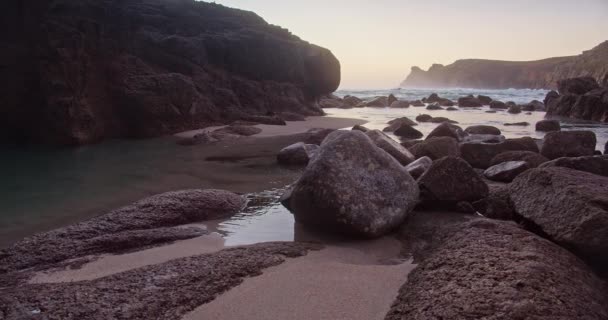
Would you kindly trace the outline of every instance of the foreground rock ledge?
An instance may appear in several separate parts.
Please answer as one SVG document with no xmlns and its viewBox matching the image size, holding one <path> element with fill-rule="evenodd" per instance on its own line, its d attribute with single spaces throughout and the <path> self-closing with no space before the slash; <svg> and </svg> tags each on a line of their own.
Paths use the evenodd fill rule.
<svg viewBox="0 0 608 320">
<path fill-rule="evenodd" d="M 403 166 L 389 154 L 376 146 L 365 133 L 358 131 L 336 131 L 326 138 L 313 161 L 308 166 L 302 176 L 295 185 L 287 202 L 287 207 L 294 213 L 296 220 L 306 225 L 320 228 L 331 232 L 344 233 L 364 237 L 376 237 L 384 234 L 401 224 L 418 201 L 419 191 L 415 181 Z"/>
<path fill-rule="evenodd" d="M 407 319 L 608 319 L 607 302 L 602 282 L 588 267 L 568 251 L 509 222 L 479 219 L 456 226 L 457 232 L 448 238 L 408 276 L 407 283 L 403 286 L 386 319 L 390 320 Z"/>
</svg>

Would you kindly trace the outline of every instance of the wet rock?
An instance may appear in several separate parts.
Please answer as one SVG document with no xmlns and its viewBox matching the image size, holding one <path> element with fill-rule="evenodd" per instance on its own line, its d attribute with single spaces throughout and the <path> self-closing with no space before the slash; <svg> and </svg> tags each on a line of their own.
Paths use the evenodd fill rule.
<svg viewBox="0 0 608 320">
<path fill-rule="evenodd" d="M 279 164 L 288 165 L 307 165 L 314 156 L 318 150 L 319 146 L 315 144 L 306 144 L 303 142 L 299 142 L 283 148 L 277 155 L 277 160 Z"/>
<path fill-rule="evenodd" d="M 490 103 L 494 100 L 491 97 L 483 95 L 478 95 L 477 98 L 483 105 L 490 105 Z"/>
<path fill-rule="evenodd" d="M 415 157 L 405 148 L 397 142 L 385 134 L 381 131 L 377 130 L 371 130 L 365 133 L 376 145 L 378 147 L 382 149 L 392 156 L 403 165 L 407 165 L 415 160 Z"/>
<path fill-rule="evenodd" d="M 469 135 L 465 137 L 462 141 L 464 143 L 500 143 L 505 141 L 506 139 L 503 135 L 483 134 L 469 134 Z"/>
<path fill-rule="evenodd" d="M 517 105 L 511 105 L 507 111 L 509 113 L 514 114 L 518 114 L 522 112 L 522 110 L 521 106 Z"/>
<path fill-rule="evenodd" d="M 438 228 L 427 237 L 432 238 L 431 251 L 408 276 L 385 319 L 390 320 L 413 319 L 587 319 L 608 319 L 607 302 L 603 282 L 583 263 L 568 251 L 519 227 L 511 222 L 478 218 L 468 222 Z"/>
<path fill-rule="evenodd" d="M 419 122 L 430 122 L 430 121 L 433 117 L 429 115 L 425 114 L 420 114 L 422 115 L 418 115 L 415 119 Z"/>
<path fill-rule="evenodd" d="M 353 96 L 348 95 L 343 98 L 343 102 L 348 105 L 352 107 L 353 107 L 363 102 L 360 98 Z"/>
<path fill-rule="evenodd" d="M 251 136 L 262 132 L 262 129 L 254 126 L 231 125 L 213 131 L 213 135 L 220 134 L 229 134 L 241 136 Z"/>
<path fill-rule="evenodd" d="M 393 104 L 395 102 L 399 100 L 392 94 L 390 94 L 387 99 L 387 105 L 389 106 Z"/>
<path fill-rule="evenodd" d="M 419 158 L 415 161 L 407 165 L 405 168 L 410 174 L 414 179 L 418 179 L 421 176 L 429 169 L 433 162 L 434 161 L 430 158 L 425 156 L 420 158 Z"/>
<path fill-rule="evenodd" d="M 497 113 L 497 111 L 495 110 L 489 110 L 485 111 L 485 113 Z"/>
<path fill-rule="evenodd" d="M 463 140 L 468 134 L 460 127 L 456 125 L 450 123 L 444 122 L 435 128 L 427 137 L 427 139 L 435 137 L 451 137 L 459 141 Z"/>
<path fill-rule="evenodd" d="M 451 106 L 450 106 L 446 108 L 446 111 L 458 111 L 459 109 L 455 107 Z"/>
<path fill-rule="evenodd" d="M 354 126 L 353 126 L 352 130 L 355 130 L 363 132 L 368 132 L 369 130 L 369 129 L 361 125 L 356 125 Z"/>
<path fill-rule="evenodd" d="M 504 123 L 505 126 L 528 126 L 531 124 L 527 122 L 516 122 L 514 123 Z"/>
<path fill-rule="evenodd" d="M 497 165 L 501 163 L 512 161 L 525 161 L 530 168 L 535 168 L 550 160 L 536 152 L 528 151 L 508 151 L 499 154 L 492 158 L 490 165 L 492 166 Z"/>
<path fill-rule="evenodd" d="M 488 187 L 481 177 L 470 165 L 460 158 L 454 157 L 445 157 L 433 162 L 432 166 L 418 179 L 421 194 L 421 198 L 425 201 L 432 201 L 456 203 L 462 201 L 467 201 L 472 202 L 483 198 L 488 195 Z"/>
<path fill-rule="evenodd" d="M 518 214 L 538 227 L 545 234 L 557 243 L 569 249 L 590 262 L 607 263 L 608 258 L 605 254 L 608 250 L 608 178 L 603 176 L 561 167 L 549 167 L 532 169 L 522 174 L 509 185 L 512 202 Z"/>
<path fill-rule="evenodd" d="M 397 100 L 399 101 L 395 101 L 390 104 L 390 108 L 408 108 L 410 107 L 410 103 L 409 101 Z"/>
<path fill-rule="evenodd" d="M 307 137 L 304 141 L 304 143 L 309 144 L 313 144 L 320 145 L 329 134 L 337 130 L 333 129 L 321 128 L 312 128 L 305 133 Z"/>
<path fill-rule="evenodd" d="M 484 176 L 488 179 L 493 181 L 506 182 L 510 182 L 514 179 L 520 174 L 524 172 L 530 168 L 527 162 L 523 161 L 508 161 L 492 166 L 484 171 Z"/>
<path fill-rule="evenodd" d="M 568 114 L 561 114 L 572 118 L 603 122 L 608 122 L 608 89 L 595 89 L 579 97 L 576 102 L 572 107 Z"/>
<path fill-rule="evenodd" d="M 490 103 L 490 108 L 495 109 L 507 109 L 509 108 L 504 102 L 495 100 Z"/>
<path fill-rule="evenodd" d="M 483 125 L 477 125 L 473 126 L 470 126 L 465 129 L 465 132 L 471 134 L 482 134 L 497 135 L 501 135 L 501 131 L 497 128 L 493 126 Z"/>
<path fill-rule="evenodd" d="M 429 115 L 425 114 L 421 114 L 416 117 L 416 121 L 421 122 L 441 123 L 446 122 L 456 124 L 459 122 L 443 117 L 433 117 Z"/>
<path fill-rule="evenodd" d="M 550 167 L 563 167 L 581 171 L 588 172 L 594 174 L 608 177 L 608 156 L 603 156 L 598 156 L 570 157 L 558 158 L 554 160 L 546 162 L 540 165 L 541 168 Z"/>
<path fill-rule="evenodd" d="M 428 105 L 427 105 L 426 109 L 429 110 L 443 110 L 443 108 L 437 104 L 430 104 Z"/>
<path fill-rule="evenodd" d="M 423 107 L 426 105 L 420 100 L 416 100 L 409 103 L 414 107 Z"/>
<path fill-rule="evenodd" d="M 572 78 L 560 80 L 557 83 L 558 91 L 560 95 L 566 95 L 570 94 L 581 95 L 585 94 L 590 91 L 600 88 L 598 82 L 592 77 L 580 77 L 576 78 Z"/>
<path fill-rule="evenodd" d="M 543 102 L 536 100 L 534 100 L 530 102 L 521 106 L 523 111 L 545 111 L 545 106 Z"/>
<path fill-rule="evenodd" d="M 407 124 L 401 124 L 398 129 L 397 128 L 394 132 L 395 135 L 405 139 L 418 139 L 423 137 L 422 133 L 411 126 Z"/>
<path fill-rule="evenodd" d="M 560 94 L 553 90 L 549 91 L 551 92 L 548 92 L 543 101 L 543 103 L 546 107 L 547 106 L 554 100 L 558 98 L 559 98 Z"/>
<path fill-rule="evenodd" d="M 482 143 L 464 143 L 460 145 L 461 156 L 471 165 L 476 168 L 485 169 L 489 168 L 493 158 L 504 152 L 511 151 L 529 151 L 538 153 L 539 151 L 538 147 L 534 139 L 527 137 L 522 137 L 524 138 L 508 139 L 501 143 L 494 144 Z"/>
<path fill-rule="evenodd" d="M 188 138 L 184 138 L 177 141 L 177 144 L 186 146 L 190 146 L 203 144 L 216 142 L 220 140 L 216 138 L 207 132 L 203 132 L 198 134 L 197 134 L 192 137 Z"/>
<path fill-rule="evenodd" d="M 390 155 L 376 146 L 366 134 L 358 131 L 337 131 L 329 136 L 322 145 L 314 161 L 308 165 L 302 176 L 295 185 L 290 200 L 290 207 L 299 223 L 331 231 L 366 237 L 375 237 L 383 235 L 401 224 L 414 207 L 419 197 L 418 186 L 404 167 Z"/>
<path fill-rule="evenodd" d="M 558 132 L 550 132 L 545 135 L 544 142 L 542 147 L 541 154 L 551 160 L 562 157 L 567 157 L 590 156 L 594 154 L 596 143 L 596 135 L 591 131 L 562 131 Z"/>
<path fill-rule="evenodd" d="M 456 157 L 460 156 L 459 146 L 457 140 L 451 137 L 432 137 L 414 145 L 408 148 L 416 158 L 428 157 L 433 160 L 437 160 L 446 156 L 452 156 Z"/>
<path fill-rule="evenodd" d="M 246 201 L 244 197 L 228 191 L 208 189 L 210 190 L 188 190 L 168 192 L 147 198 L 95 218 L 59 229 L 37 234 L 21 241 L 6 249 L 0 251 L 0 274 L 32 267 L 39 267 L 89 255 L 104 253 L 118 253 L 155 244 L 196 237 L 204 233 L 198 228 L 183 230 L 179 226 L 210 220 L 226 218 L 238 213 L 245 205 Z"/>
<path fill-rule="evenodd" d="M 365 105 L 368 107 L 379 108 L 383 108 L 388 106 L 388 98 L 383 96 L 384 97 L 377 97 L 367 102 L 365 102 Z"/>
<path fill-rule="evenodd" d="M 561 130 L 561 126 L 559 121 L 555 120 L 542 120 L 536 123 L 536 131 L 547 132 L 555 131 L 559 131 Z"/>
<path fill-rule="evenodd" d="M 515 212 L 510 200 L 508 186 L 504 185 L 490 185 L 488 197 L 474 202 L 473 205 L 477 212 L 490 219 L 507 220 L 513 220 L 514 218 Z"/>
<path fill-rule="evenodd" d="M 393 132 L 398 129 L 401 125 L 405 124 L 410 126 L 414 126 L 418 125 L 417 123 L 413 121 L 406 117 L 402 117 L 400 118 L 394 119 L 388 122 L 389 126 L 383 129 L 383 131 L 388 132 Z"/>
<path fill-rule="evenodd" d="M 408 149 L 417 144 L 424 142 L 424 140 L 403 140 L 401 143 L 401 145 Z"/>
<path fill-rule="evenodd" d="M 462 97 L 458 99 L 458 105 L 460 108 L 467 107 L 479 107 L 483 106 L 482 102 L 479 99 L 472 96 L 468 96 L 466 97 Z"/>
</svg>

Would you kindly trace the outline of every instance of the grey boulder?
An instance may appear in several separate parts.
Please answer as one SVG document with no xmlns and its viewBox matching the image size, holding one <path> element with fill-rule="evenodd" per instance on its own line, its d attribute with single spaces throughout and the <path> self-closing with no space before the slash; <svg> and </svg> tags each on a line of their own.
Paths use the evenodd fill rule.
<svg viewBox="0 0 608 320">
<path fill-rule="evenodd" d="M 488 179 L 493 181 L 506 182 L 510 182 L 514 179 L 520 174 L 531 168 L 526 161 L 508 161 L 493 166 L 489 168 L 484 171 L 484 176 Z"/>
<path fill-rule="evenodd" d="M 382 149 L 392 156 L 403 165 L 407 165 L 415 160 L 415 157 L 405 148 L 400 144 L 382 132 L 378 130 L 371 130 L 366 133 L 370 138 L 376 145 L 378 147 Z"/>
<path fill-rule="evenodd" d="M 288 165 L 307 165 L 312 158 L 313 158 L 319 147 L 318 145 L 312 144 L 306 144 L 303 142 L 299 142 L 283 148 L 277 155 L 277 160 L 279 164 Z"/>
<path fill-rule="evenodd" d="M 545 135 L 544 142 L 541 151 L 542 155 L 552 160 L 557 158 L 566 157 L 593 156 L 596 146 L 596 136 L 594 132 L 590 131 L 561 131 L 559 132 L 550 132 Z"/>
</svg>

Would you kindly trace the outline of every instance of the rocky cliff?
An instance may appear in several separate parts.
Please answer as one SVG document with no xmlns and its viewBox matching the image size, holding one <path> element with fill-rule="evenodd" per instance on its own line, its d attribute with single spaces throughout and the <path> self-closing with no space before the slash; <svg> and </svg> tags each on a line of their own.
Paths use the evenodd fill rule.
<svg viewBox="0 0 608 320">
<path fill-rule="evenodd" d="M 401 87 L 463 87 L 496 89 L 519 88 L 540 88 L 551 89 L 556 88 L 558 81 L 563 79 L 586 76 L 594 77 L 600 84 L 608 85 L 608 41 L 606 41 L 591 50 L 586 51 L 577 56 L 551 58 L 542 60 L 521 62 L 473 59 L 459 60 L 447 66 L 436 64 L 431 67 L 427 72 L 417 67 L 412 67 L 411 74 L 402 82 Z"/>
<path fill-rule="evenodd" d="M 210 123 L 231 121 L 247 115 L 286 111 L 308 114 L 321 114 L 316 102 L 318 96 L 337 90 L 340 80 L 340 64 L 329 50 L 305 42 L 284 29 L 269 24 L 254 13 L 224 7 L 220 5 L 190 0 L 5 0 L 0 3 L 0 137 L 8 141 L 63 144 L 84 144 L 111 137 L 151 137 L 197 127 Z"/>
</svg>

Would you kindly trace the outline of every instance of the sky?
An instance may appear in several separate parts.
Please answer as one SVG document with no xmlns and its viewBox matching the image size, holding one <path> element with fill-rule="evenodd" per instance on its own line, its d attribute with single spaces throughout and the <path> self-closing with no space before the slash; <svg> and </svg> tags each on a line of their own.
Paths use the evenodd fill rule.
<svg viewBox="0 0 608 320">
<path fill-rule="evenodd" d="M 341 89 L 382 89 L 395 88 L 409 74 L 411 66 L 418 66 L 426 70 L 434 63 L 449 64 L 459 59 L 474 58 L 524 61 L 559 56 L 577 55 L 608 39 L 608 0 L 368 0 L 215 0 L 219 4 L 256 12 L 268 22 L 288 29 L 302 39 L 330 49 L 341 62 L 342 76 Z"/>
</svg>

